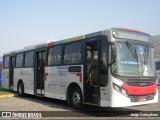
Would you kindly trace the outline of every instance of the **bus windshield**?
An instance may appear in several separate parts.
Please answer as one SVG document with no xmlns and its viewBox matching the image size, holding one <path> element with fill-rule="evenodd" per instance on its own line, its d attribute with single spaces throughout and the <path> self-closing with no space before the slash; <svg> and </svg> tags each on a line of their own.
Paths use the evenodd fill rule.
<svg viewBox="0 0 160 120">
<path fill-rule="evenodd" d="M 130 30 L 116 29 L 113 30 L 113 35 L 115 38 L 124 39 L 131 39 L 147 42 L 152 43 L 153 41 L 152 42 L 152 37 L 149 35 L 145 33 L 132 31 Z"/>
<path fill-rule="evenodd" d="M 116 50 L 116 59 L 112 66 L 112 72 L 118 75 L 123 76 L 155 76 L 155 71 L 154 56 L 154 52 L 153 48 L 146 44 L 138 44 L 129 42 L 126 40 L 122 41 L 124 42 L 115 42 Z"/>
</svg>

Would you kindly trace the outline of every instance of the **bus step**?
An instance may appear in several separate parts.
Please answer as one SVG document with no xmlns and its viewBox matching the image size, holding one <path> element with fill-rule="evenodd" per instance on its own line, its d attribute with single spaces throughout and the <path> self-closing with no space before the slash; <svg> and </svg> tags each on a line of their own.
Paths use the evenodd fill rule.
<svg viewBox="0 0 160 120">
<path fill-rule="evenodd" d="M 37 90 L 37 94 L 44 94 L 44 90 L 38 89 Z"/>
<path fill-rule="evenodd" d="M 35 96 L 40 97 L 46 97 L 42 94 L 35 94 Z"/>
</svg>

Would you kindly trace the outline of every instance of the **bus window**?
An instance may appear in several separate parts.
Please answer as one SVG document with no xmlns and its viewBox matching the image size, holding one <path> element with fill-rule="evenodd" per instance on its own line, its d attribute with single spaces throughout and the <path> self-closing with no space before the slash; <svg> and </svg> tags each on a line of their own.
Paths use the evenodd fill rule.
<svg viewBox="0 0 160 120">
<path fill-rule="evenodd" d="M 160 70 L 160 62 L 156 62 L 156 70 Z"/>
<path fill-rule="evenodd" d="M 23 65 L 23 53 L 19 53 L 21 54 L 17 54 L 16 59 L 16 67 L 22 67 Z"/>
<path fill-rule="evenodd" d="M 57 47 L 49 48 L 48 49 L 48 65 L 56 65 L 61 64 L 61 46 L 55 46 Z"/>
<path fill-rule="evenodd" d="M 81 43 L 72 43 L 74 44 L 66 45 L 64 49 L 65 50 L 64 53 L 64 64 L 74 64 L 82 62 L 81 61 Z"/>
<path fill-rule="evenodd" d="M 25 53 L 25 64 L 24 62 L 25 67 L 29 67 L 33 66 L 33 52 L 27 52 L 29 53 Z"/>
<path fill-rule="evenodd" d="M 7 69 L 9 68 L 9 56 L 5 56 L 7 57 L 4 57 L 4 68 Z"/>
<path fill-rule="evenodd" d="M 52 65 L 52 49 L 54 48 L 48 48 L 48 65 Z"/>
</svg>

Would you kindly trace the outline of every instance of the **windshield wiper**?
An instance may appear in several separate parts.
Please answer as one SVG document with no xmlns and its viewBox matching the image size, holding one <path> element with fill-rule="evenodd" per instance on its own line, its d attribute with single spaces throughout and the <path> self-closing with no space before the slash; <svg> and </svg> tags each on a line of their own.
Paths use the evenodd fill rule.
<svg viewBox="0 0 160 120">
<path fill-rule="evenodd" d="M 137 64 L 137 70 L 138 72 L 139 65 L 138 56 L 136 48 L 131 45 L 131 42 L 130 44 L 127 40 L 126 43 L 126 45 L 130 51 L 132 55 L 136 60 Z M 143 74 L 143 69 L 142 72 Z"/>
<path fill-rule="evenodd" d="M 130 44 L 132 43 L 130 43 L 127 41 L 126 40 L 126 44 L 130 51 L 133 57 L 138 59 L 137 52 L 137 50 Z M 137 64 L 138 64 L 138 63 L 137 62 Z"/>
</svg>

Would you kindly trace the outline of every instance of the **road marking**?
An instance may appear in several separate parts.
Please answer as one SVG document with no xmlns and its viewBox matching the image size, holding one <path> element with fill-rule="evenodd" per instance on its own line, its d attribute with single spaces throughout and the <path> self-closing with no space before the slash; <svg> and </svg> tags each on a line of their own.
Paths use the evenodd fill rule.
<svg viewBox="0 0 160 120">
<path fill-rule="evenodd" d="M 4 98 L 13 97 L 17 96 L 14 94 L 9 94 L 7 95 L 0 95 L 0 98 Z"/>
</svg>

